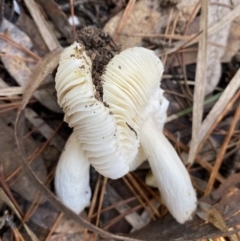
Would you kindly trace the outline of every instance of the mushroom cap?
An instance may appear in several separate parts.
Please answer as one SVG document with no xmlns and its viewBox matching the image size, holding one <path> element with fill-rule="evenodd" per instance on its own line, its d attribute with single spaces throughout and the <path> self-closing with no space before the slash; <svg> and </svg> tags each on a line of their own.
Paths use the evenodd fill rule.
<svg viewBox="0 0 240 241">
<path fill-rule="evenodd" d="M 96 98 L 96 89 L 92 80 L 92 62 L 84 48 L 85 47 L 76 42 L 64 50 L 60 58 L 60 62 L 56 76 L 56 87 L 59 104 L 65 113 L 65 121 L 72 127 L 84 153 L 96 170 L 103 175 L 113 179 L 119 178 L 129 172 L 130 164 L 137 156 L 139 144 L 139 133 L 141 126 L 147 118 L 159 108 L 159 102 L 162 96 L 162 91 L 159 86 L 163 68 L 160 60 L 152 51 L 139 47 L 128 49 L 115 56 L 108 64 L 102 77 L 103 96 L 101 101 Z"/>
</svg>

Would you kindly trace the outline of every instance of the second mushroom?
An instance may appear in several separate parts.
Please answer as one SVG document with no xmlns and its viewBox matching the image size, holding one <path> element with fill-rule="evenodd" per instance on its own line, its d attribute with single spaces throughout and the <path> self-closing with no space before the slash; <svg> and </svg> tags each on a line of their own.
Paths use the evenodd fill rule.
<svg viewBox="0 0 240 241">
<path fill-rule="evenodd" d="M 163 96 L 163 91 L 160 87 L 160 81 L 163 71 L 163 67 L 159 58 L 151 51 L 140 47 L 130 48 L 119 53 L 113 52 L 109 61 L 99 58 L 96 63 L 96 53 L 109 53 L 113 45 L 109 40 L 105 45 L 101 42 L 94 47 L 88 46 L 86 42 L 80 40 L 64 50 L 61 56 L 56 78 L 56 87 L 58 98 L 58 102 L 65 112 L 65 120 L 73 129 L 84 155 L 98 172 L 107 177 L 114 179 L 120 178 L 138 165 L 141 160 L 147 157 L 160 191 L 162 199 L 170 212 L 178 222 L 183 223 L 191 218 L 197 203 L 196 194 L 187 171 L 174 149 L 162 132 L 169 102 Z M 99 66 L 99 61 L 103 66 L 98 76 L 95 72 Z M 106 37 L 103 33 L 100 37 Z"/>
</svg>

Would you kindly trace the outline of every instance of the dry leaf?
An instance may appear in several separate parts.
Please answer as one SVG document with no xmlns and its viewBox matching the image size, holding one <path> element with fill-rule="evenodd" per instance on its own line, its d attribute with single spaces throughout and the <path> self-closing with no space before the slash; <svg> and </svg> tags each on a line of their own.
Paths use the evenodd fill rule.
<svg viewBox="0 0 240 241">
<path fill-rule="evenodd" d="M 59 215 L 59 212 L 58 212 L 49 205 L 49 203 L 45 203 L 35 211 L 33 215 L 31 217 L 31 221 L 33 222 L 39 226 L 45 229 L 50 230 L 51 228 L 54 224 Z M 56 233 L 65 233 L 63 234 L 77 233 L 82 232 L 85 228 L 81 225 L 80 225 L 73 220 L 63 215 L 54 231 Z M 84 213 L 80 215 L 83 217 Z"/>
<path fill-rule="evenodd" d="M 222 216 L 218 210 L 210 205 L 210 204 L 202 202 L 198 202 L 199 208 L 196 213 L 198 217 L 199 217 L 204 220 L 212 224 L 217 228 L 223 232 L 224 232 L 227 230 L 227 226 Z"/>
<path fill-rule="evenodd" d="M 20 59 L 22 58 L 26 58 L 26 55 L 21 51 L 5 41 L 0 38 L 0 47 L 1 51 L 13 56 L 17 56 L 21 58 L 17 58 L 4 56 L 1 57 L 3 63 L 9 73 L 16 81 L 20 86 L 25 86 L 34 66 L 26 63 L 26 61 Z M 0 32 L 4 32 L 7 28 L 9 37 L 27 49 L 32 49 L 32 43 L 28 36 L 8 21 L 4 19 L 3 23 L 0 27 Z M 61 108 L 58 105 L 54 94 L 56 90 L 52 89 L 53 90 L 47 89 L 49 90 L 39 90 L 34 93 L 35 98 L 42 104 L 46 107 L 55 112 L 60 113 L 62 112 Z"/>
<path fill-rule="evenodd" d="M 13 124 L 11 121 L 15 119 L 15 113 L 8 111 L 6 114 L 4 113 L 1 114 L 0 125 L 0 136 L 1 134 L 0 143 L 0 151 L 1 155 L 0 164 L 3 168 L 3 174 L 6 178 L 11 174 L 18 168 L 20 167 L 19 163 L 15 160 L 21 158 L 20 154 L 16 146 L 14 134 Z M 20 171 L 18 174 L 11 178 L 8 184 L 12 190 L 19 194 L 27 200 L 31 202 L 33 201 L 38 190 L 32 185 L 30 180 Z M 41 156 L 39 156 L 32 162 L 31 167 L 34 171 L 40 180 L 42 181 L 46 180 L 47 174 L 45 165 Z M 29 137 L 25 139 L 25 143 L 27 147 L 27 154 L 28 156 L 34 152 L 38 146 L 36 145 L 36 141 Z"/>
<path fill-rule="evenodd" d="M 163 16 L 159 13 L 158 8 L 158 0 L 150 1 L 152 0 L 141 0 L 135 4 L 133 9 L 127 20 L 121 33 L 117 38 L 118 42 L 123 45 L 123 49 L 126 49 L 130 47 L 138 46 L 142 46 L 142 37 L 135 37 L 131 35 L 134 35 L 140 34 L 143 35 L 156 34 L 160 32 L 162 27 L 166 26 L 167 20 L 167 13 Z M 113 36 L 122 17 L 123 11 L 115 16 L 109 20 L 109 22 L 105 25 L 104 30 Z"/>
<path fill-rule="evenodd" d="M 231 49 L 228 42 L 230 30 L 232 25 L 230 21 L 228 24 L 219 30 L 215 33 L 208 36 L 207 64 L 207 70 L 205 92 L 206 95 L 211 93 L 215 88 L 220 80 L 221 70 L 221 63 L 223 56 L 227 53 L 231 53 L 231 57 L 234 53 L 227 48 Z M 231 6 L 231 0 L 220 0 L 216 1 L 214 0 L 210 0 L 208 7 L 208 26 L 212 26 L 214 24 L 218 22 L 226 15 L 231 12 L 230 8 L 225 6 Z M 178 8 L 187 21 L 198 1 L 199 0 L 193 0 L 188 6 L 188 1 L 182 1 L 178 4 Z M 196 63 L 197 52 L 191 51 L 183 54 L 184 63 L 187 64 Z M 199 17 L 196 17 L 189 27 L 187 34 L 189 35 L 196 34 L 199 29 Z M 236 39 L 238 31 L 236 31 L 236 23 L 235 25 L 234 32 L 236 36 L 234 39 Z M 195 46 L 191 46 L 192 49 Z M 239 40 L 237 42 L 239 45 Z M 237 44 L 235 42 L 232 44 Z"/>
<path fill-rule="evenodd" d="M 239 51 L 240 47 L 240 16 L 234 20 L 234 21 L 231 26 L 229 35 L 227 43 L 227 47 L 228 49 L 226 50 L 224 55 L 221 60 L 223 61 L 221 62 L 230 62 L 233 56 Z"/>
</svg>

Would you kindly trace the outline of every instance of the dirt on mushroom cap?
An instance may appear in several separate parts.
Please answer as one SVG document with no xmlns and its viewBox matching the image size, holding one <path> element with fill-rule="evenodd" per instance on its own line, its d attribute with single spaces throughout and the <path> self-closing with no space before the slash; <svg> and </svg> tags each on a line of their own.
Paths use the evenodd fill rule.
<svg viewBox="0 0 240 241">
<path fill-rule="evenodd" d="M 114 43 L 110 35 L 95 27 L 91 26 L 79 30 L 78 37 L 77 41 L 85 46 L 85 50 L 91 59 L 93 64 L 92 73 L 93 83 L 96 89 L 96 93 L 95 98 L 102 101 L 103 92 L 102 83 L 101 77 L 104 72 L 105 68 L 109 62 L 114 56 L 120 52 L 121 46 Z"/>
</svg>

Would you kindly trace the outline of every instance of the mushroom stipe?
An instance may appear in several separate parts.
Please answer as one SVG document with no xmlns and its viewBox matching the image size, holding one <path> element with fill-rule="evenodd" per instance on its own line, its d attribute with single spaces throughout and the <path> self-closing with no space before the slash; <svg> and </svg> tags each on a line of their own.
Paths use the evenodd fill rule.
<svg viewBox="0 0 240 241">
<path fill-rule="evenodd" d="M 120 178 L 129 172 L 135 169 L 147 158 L 164 202 L 170 212 L 178 222 L 183 223 L 191 218 L 196 209 L 197 203 L 196 194 L 187 171 L 176 152 L 163 133 L 163 128 L 167 115 L 168 102 L 163 95 L 163 91 L 159 86 L 163 70 L 162 63 L 153 51 L 140 47 L 130 48 L 119 53 L 119 48 L 111 41 L 110 37 L 99 30 L 88 28 L 82 30 L 83 36 L 79 41 L 66 48 L 61 55 L 60 62 L 56 76 L 56 86 L 58 101 L 65 114 L 64 119 L 72 128 L 81 152 L 79 159 L 84 157 L 98 172 L 104 176 L 114 179 Z M 64 197 L 64 190 L 67 194 L 67 184 L 64 189 L 58 191 L 58 195 L 65 204 L 69 206 Z M 57 174 L 55 183 L 63 182 L 66 176 Z M 78 196 L 72 198 L 75 208 L 80 202 Z M 80 188 L 73 179 L 70 188 Z M 69 176 L 74 168 L 74 163 L 72 167 L 68 166 Z M 76 158 L 76 163 L 81 161 Z M 65 161 L 61 160 L 61 166 Z"/>
</svg>

